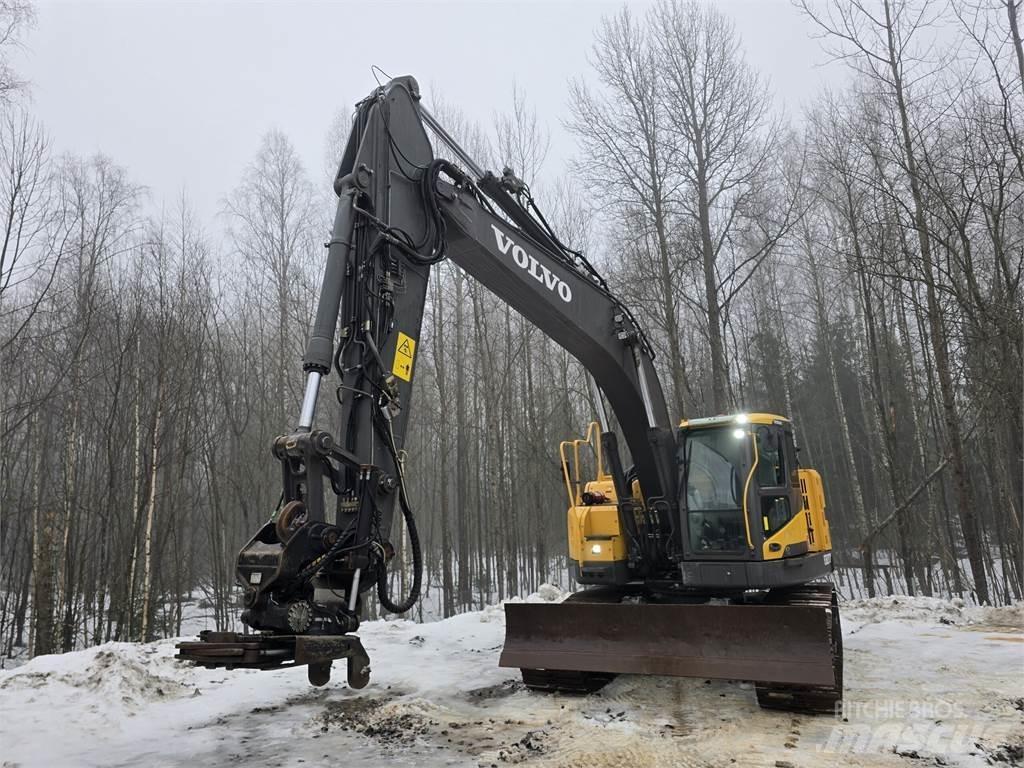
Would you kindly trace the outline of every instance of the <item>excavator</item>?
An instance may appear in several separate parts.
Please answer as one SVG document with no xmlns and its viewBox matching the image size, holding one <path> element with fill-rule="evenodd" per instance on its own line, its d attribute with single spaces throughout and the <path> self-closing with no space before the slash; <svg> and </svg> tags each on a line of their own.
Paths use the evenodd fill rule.
<svg viewBox="0 0 1024 768">
<path fill-rule="evenodd" d="M 569 502 L 567 525 L 572 577 L 583 588 L 561 603 L 506 603 L 506 637 L 499 664 L 520 669 L 525 686 L 538 691 L 593 692 L 619 674 L 688 676 L 753 682 L 761 707 L 831 714 L 842 699 L 842 643 L 822 482 L 817 471 L 799 466 L 792 422 L 778 414 L 742 413 L 672 423 L 654 364 L 654 351 L 640 323 L 585 256 L 561 242 L 522 181 L 508 168 L 499 175 L 483 170 L 427 110 L 414 77 L 394 77 L 359 103 L 333 185 L 338 201 L 313 325 L 304 354 L 305 390 L 295 428 L 273 440 L 272 451 L 281 466 L 282 492 L 278 508 L 239 552 L 235 574 L 243 592 L 245 633 L 210 631 L 178 646 L 178 658 L 208 667 L 269 669 L 304 665 L 314 686 L 328 683 L 333 661 L 346 659 L 348 685 L 359 689 L 369 683 L 370 659 L 358 636 L 365 593 L 374 588 L 381 608 L 398 615 L 415 606 L 422 586 L 423 554 L 407 484 L 404 451 L 428 279 L 432 267 L 447 258 L 569 352 L 586 370 L 596 418 L 582 438 L 562 442 L 560 457 Z M 413 565 L 409 594 L 392 596 L 387 575 L 396 551 L 391 535 L 396 515 L 404 518 Z M 332 372 L 340 422 L 335 433 L 315 425 L 318 398 Z M 632 462 L 624 463 L 620 438 Z"/>
</svg>

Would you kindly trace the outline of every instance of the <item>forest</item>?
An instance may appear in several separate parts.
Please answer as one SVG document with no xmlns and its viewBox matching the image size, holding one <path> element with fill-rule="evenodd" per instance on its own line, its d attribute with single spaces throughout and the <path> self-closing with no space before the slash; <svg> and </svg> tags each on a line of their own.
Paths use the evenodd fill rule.
<svg viewBox="0 0 1024 768">
<path fill-rule="evenodd" d="M 608 13 L 594 33 L 589 70 L 565 85 L 564 127 L 577 143 L 573 161 L 563 169 L 548 161 L 553 116 L 539 115 L 526 91 L 515 86 L 491 123 L 476 123 L 441 94 L 424 94 L 430 109 L 481 165 L 499 171 L 507 165 L 526 181 L 564 243 L 588 254 L 647 329 L 674 419 L 753 410 L 785 414 L 795 421 L 801 463 L 819 469 L 825 481 L 838 583 L 845 596 L 954 595 L 979 604 L 1003 605 L 1024 597 L 1022 362 L 1024 343 L 1024 60 L 1021 0 L 799 0 L 799 6 L 845 84 L 784 112 L 765 77 L 748 63 L 727 4 L 661 0 Z M 324 132 L 335 153 L 321 168 L 305 168 L 289 136 L 272 130 L 224 200 L 217 222 L 203 221 L 185 194 L 153 215 L 145 185 L 111 155 L 76 156 L 54 152 L 54 131 L 33 115 L 28 81 L 10 65 L 10 51 L 32 35 L 35 13 L 24 0 L 1 0 L 0 13 L 0 487 L 0 658 L 66 651 L 112 640 L 143 640 L 180 634 L 187 601 L 198 601 L 217 626 L 231 627 L 239 612 L 233 569 L 238 549 L 275 510 L 281 486 L 270 441 L 293 425 L 302 395 L 301 354 L 312 319 L 334 201 L 330 183 L 348 130 L 349 104 Z M 450 263 L 433 269 L 417 368 L 406 469 L 426 553 L 426 595 L 412 617 L 425 620 L 477 609 L 553 581 L 567 587 L 565 507 L 558 443 L 581 435 L 596 414 L 582 366 Z M 393 590 L 403 591 L 411 565 L 400 543 Z"/>
</svg>

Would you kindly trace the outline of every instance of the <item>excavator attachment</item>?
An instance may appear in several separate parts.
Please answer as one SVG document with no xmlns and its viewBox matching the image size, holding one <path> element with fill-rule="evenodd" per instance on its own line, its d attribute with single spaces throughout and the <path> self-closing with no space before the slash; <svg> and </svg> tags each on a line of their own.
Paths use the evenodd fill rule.
<svg viewBox="0 0 1024 768">
<path fill-rule="evenodd" d="M 579 692 L 595 690 L 617 674 L 663 675 L 755 681 L 760 705 L 770 708 L 831 713 L 841 698 L 841 641 L 838 612 L 829 588 L 804 587 L 766 604 L 745 605 L 588 602 L 581 598 L 558 604 L 505 603 L 506 637 L 499 665 L 521 668 L 526 685 L 534 689 Z"/>
<path fill-rule="evenodd" d="M 176 658 L 209 668 L 244 668 L 265 670 L 291 666 L 307 666 L 310 684 L 321 686 L 329 682 L 332 662 L 339 659 L 347 659 L 347 679 L 351 688 L 364 688 L 369 681 L 370 669 L 369 658 L 359 638 L 354 635 L 294 635 L 244 634 L 206 630 L 200 633 L 200 641 L 178 642 Z"/>
</svg>

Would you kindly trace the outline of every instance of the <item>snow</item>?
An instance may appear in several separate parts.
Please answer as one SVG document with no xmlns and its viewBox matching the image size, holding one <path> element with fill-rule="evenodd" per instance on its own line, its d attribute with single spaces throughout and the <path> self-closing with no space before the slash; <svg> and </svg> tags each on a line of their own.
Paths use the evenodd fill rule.
<svg viewBox="0 0 1024 768">
<path fill-rule="evenodd" d="M 359 631 L 374 664 L 370 686 L 358 692 L 345 686 L 343 663 L 335 664 L 335 679 L 323 689 L 309 687 L 303 669 L 266 672 L 206 670 L 174 662 L 174 639 L 145 644 L 112 643 L 68 654 L 40 657 L 0 675 L 0 762 L 4 766 L 362 766 L 607 766 L 760 766 L 1021 765 L 1024 748 L 1024 603 L 1002 608 L 980 608 L 949 600 L 899 597 L 849 601 L 843 611 L 846 658 L 846 706 L 841 716 L 802 716 L 758 710 L 750 684 L 671 678 L 619 677 L 598 694 L 583 697 L 533 693 L 523 689 L 514 671 L 496 667 L 505 628 L 501 605 L 427 624 L 398 620 L 369 622 Z M 557 601 L 565 594 L 548 585 L 526 600 Z"/>
<path fill-rule="evenodd" d="M 960 598 L 945 599 L 932 597 L 889 596 L 851 600 L 845 602 L 841 611 L 843 617 L 867 623 L 886 620 L 907 620 L 932 621 L 960 626 L 969 625 L 988 625 L 1024 628 L 1024 602 L 1018 602 L 1007 606 L 993 607 L 970 604 Z"/>
</svg>

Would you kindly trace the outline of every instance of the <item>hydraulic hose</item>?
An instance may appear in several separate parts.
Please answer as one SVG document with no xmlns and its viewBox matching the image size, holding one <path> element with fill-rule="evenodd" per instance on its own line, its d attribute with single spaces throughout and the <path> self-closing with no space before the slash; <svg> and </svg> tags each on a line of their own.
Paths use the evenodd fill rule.
<svg viewBox="0 0 1024 768">
<path fill-rule="evenodd" d="M 414 606 L 419 598 L 422 581 L 422 551 L 414 516 L 408 502 L 406 495 L 403 470 L 399 469 L 399 501 L 407 527 L 413 562 L 413 580 L 408 596 L 400 603 L 394 603 L 388 593 L 387 574 L 387 569 L 382 567 L 378 578 L 377 587 L 378 598 L 382 606 L 389 612 L 399 614 L 406 612 Z"/>
</svg>

